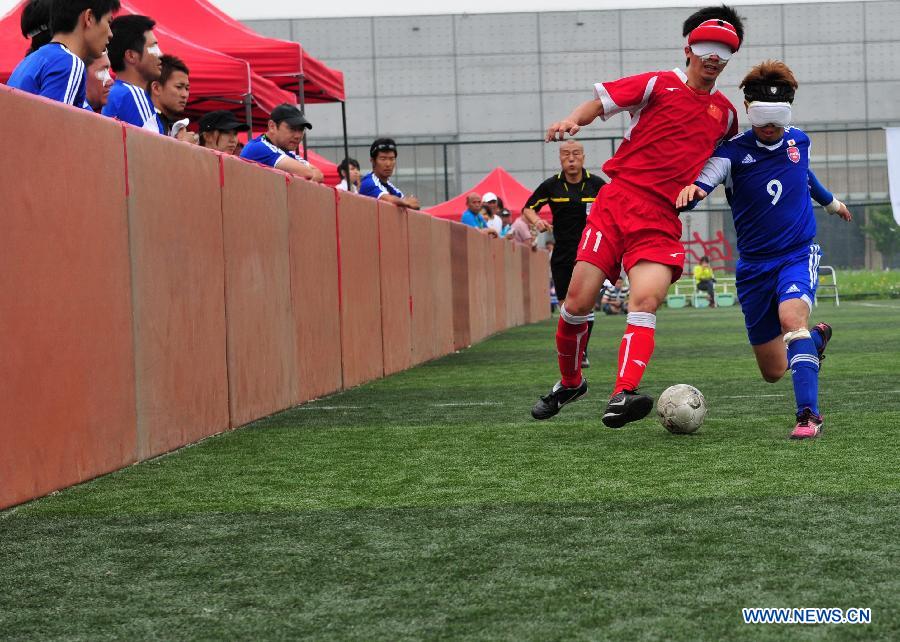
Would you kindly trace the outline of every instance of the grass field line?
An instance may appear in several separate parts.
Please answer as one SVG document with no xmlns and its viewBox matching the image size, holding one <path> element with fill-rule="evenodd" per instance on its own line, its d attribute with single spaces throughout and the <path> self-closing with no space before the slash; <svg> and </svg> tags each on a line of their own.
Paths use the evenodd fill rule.
<svg viewBox="0 0 900 642">
<path fill-rule="evenodd" d="M 859 302 L 854 304 L 865 307 L 881 308 L 896 309 L 900 309 L 900 305 L 896 305 L 877 303 L 871 303 Z"/>
</svg>

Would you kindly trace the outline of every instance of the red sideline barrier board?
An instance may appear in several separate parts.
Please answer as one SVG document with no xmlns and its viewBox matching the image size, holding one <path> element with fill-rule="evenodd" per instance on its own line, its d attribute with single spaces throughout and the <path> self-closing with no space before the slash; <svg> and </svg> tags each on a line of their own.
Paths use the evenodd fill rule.
<svg viewBox="0 0 900 642">
<path fill-rule="evenodd" d="M 491 271 L 494 279 L 494 301 L 495 305 L 494 318 L 494 325 L 491 333 L 500 332 L 510 327 L 507 322 L 506 305 L 506 280 L 505 259 L 507 248 L 512 243 L 507 240 L 498 240 L 491 243 L 492 261 Z"/>
<path fill-rule="evenodd" d="M 492 239 L 472 228 L 468 228 L 468 264 L 470 327 L 471 335 L 470 340 L 473 344 L 482 340 L 491 334 L 493 330 L 494 305 L 493 300 L 494 281 L 491 272 L 492 262 L 490 246 Z"/>
<path fill-rule="evenodd" d="M 340 274 L 343 378 L 345 389 L 383 376 L 384 370 L 383 359 L 380 278 L 378 247 L 379 232 L 378 228 L 377 203 L 375 199 L 337 191 Z"/>
<path fill-rule="evenodd" d="M 128 201 L 134 310 L 138 459 L 146 459 L 228 429 L 229 420 L 224 279 L 225 270 L 218 157 L 213 152 L 129 127 L 126 131 L 130 188 Z"/>
<path fill-rule="evenodd" d="M 451 268 L 452 290 L 452 306 L 454 338 L 454 349 L 459 350 L 471 345 L 472 341 L 470 314 L 469 273 L 469 228 L 459 223 L 452 222 L 451 227 Z"/>
<path fill-rule="evenodd" d="M 340 315 L 338 273 L 336 204 L 333 190 L 303 180 L 292 180 L 288 186 L 288 204 L 290 223 L 291 289 L 294 321 L 299 402 L 307 401 L 339 390 L 342 386 Z"/>
<path fill-rule="evenodd" d="M 541 250 L 534 252 L 529 252 L 530 260 L 530 313 L 528 318 L 530 323 L 534 323 L 550 317 L 550 302 L 549 287 L 550 273 L 548 252 Z"/>
<path fill-rule="evenodd" d="M 231 426 L 236 427 L 293 405 L 298 401 L 295 356 L 295 336 L 291 303 L 289 245 L 286 180 L 284 175 L 235 158 L 222 156 L 223 173 L 222 202 L 226 274 L 225 282 Z"/>
<path fill-rule="evenodd" d="M 506 311 L 507 327 L 514 327 L 524 324 L 524 306 L 522 270 L 522 261 L 521 254 L 531 250 L 517 243 L 508 243 L 505 258 L 506 300 Z"/>
<path fill-rule="evenodd" d="M 410 212 L 407 219 L 408 239 L 408 253 L 411 311 L 411 364 L 418 364 L 429 360 L 441 354 L 438 350 L 434 339 L 437 298 L 450 295 L 434 290 L 435 268 L 435 258 L 432 252 L 432 218 L 428 215 Z"/>
<path fill-rule="evenodd" d="M 384 374 L 389 375 L 409 368 L 412 362 L 410 271 L 409 260 L 407 211 L 390 204 L 378 201 L 380 283 L 384 369 Z"/>
<path fill-rule="evenodd" d="M 136 460 L 134 361 L 122 125 L 99 116 L 25 95 L 0 85 L 0 136 L 7 141 L 19 141 L 14 153 L 5 154 L 0 161 L 0 188 L 5 214 L 0 243 L 0 455 L 0 509 L 126 466 Z"/>
<path fill-rule="evenodd" d="M 441 356 L 452 353 L 454 349 L 454 311 L 453 262 L 451 252 L 451 226 L 456 224 L 435 219 L 431 223 L 431 257 L 433 270 L 432 277 L 432 286 L 434 310 L 434 322 L 433 343 L 435 356 Z"/>
<path fill-rule="evenodd" d="M 522 291 L 523 295 L 522 300 L 523 305 L 522 309 L 523 323 L 531 323 L 531 296 L 532 292 L 531 283 L 531 251 L 525 249 L 521 254 L 521 275 Z"/>
</svg>

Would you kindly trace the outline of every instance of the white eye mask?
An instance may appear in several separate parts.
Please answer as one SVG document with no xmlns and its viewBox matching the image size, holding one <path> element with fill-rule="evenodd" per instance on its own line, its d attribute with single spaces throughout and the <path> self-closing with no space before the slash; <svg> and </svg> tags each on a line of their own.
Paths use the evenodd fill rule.
<svg viewBox="0 0 900 642">
<path fill-rule="evenodd" d="M 112 83 L 113 81 L 112 77 L 108 69 L 103 69 L 95 72 L 95 77 L 100 81 L 103 86 L 107 86 L 107 85 Z"/>
<path fill-rule="evenodd" d="M 160 58 L 163 54 L 159 46 L 155 45 L 147 49 L 147 53 L 154 55 Z"/>
<path fill-rule="evenodd" d="M 754 101 L 749 104 L 748 109 L 749 120 L 753 126 L 761 127 L 771 123 L 776 126 L 782 128 L 786 127 L 791 123 L 792 113 L 792 107 L 790 103 L 782 102 L 777 103 L 771 102 Z"/>
</svg>

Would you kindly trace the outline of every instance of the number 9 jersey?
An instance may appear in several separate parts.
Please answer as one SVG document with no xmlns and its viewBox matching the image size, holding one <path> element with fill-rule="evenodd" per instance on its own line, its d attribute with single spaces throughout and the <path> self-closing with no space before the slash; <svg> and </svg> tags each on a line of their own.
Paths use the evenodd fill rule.
<svg viewBox="0 0 900 642">
<path fill-rule="evenodd" d="M 816 234 L 816 224 L 810 194 L 822 205 L 830 203 L 833 197 L 818 181 L 809 169 L 810 141 L 807 135 L 799 129 L 788 127 L 780 141 L 771 145 L 761 143 L 752 130 L 741 133 L 720 145 L 707 162 L 695 183 L 709 194 L 720 183 L 724 183 L 728 202 L 732 210 L 739 254 L 744 260 L 761 260 L 781 255 L 810 245 Z"/>
</svg>

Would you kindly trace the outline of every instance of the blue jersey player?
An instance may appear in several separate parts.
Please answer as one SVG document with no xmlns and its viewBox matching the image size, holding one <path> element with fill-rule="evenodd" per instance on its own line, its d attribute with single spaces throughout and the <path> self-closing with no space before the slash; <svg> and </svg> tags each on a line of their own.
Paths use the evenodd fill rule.
<svg viewBox="0 0 900 642">
<path fill-rule="evenodd" d="M 824 425 L 818 406 L 818 370 L 833 329 L 823 322 L 808 330 L 808 322 L 818 283 L 818 267 L 822 253 L 815 241 L 816 227 L 811 196 L 828 211 L 850 221 L 850 211 L 821 185 L 809 168 L 810 140 L 803 131 L 790 127 L 792 102 L 797 83 L 790 69 L 781 61 L 767 61 L 753 68 L 741 83 L 752 128 L 717 147 L 695 183 L 682 189 L 675 204 L 678 208 L 690 207 L 723 182 L 733 215 L 740 257 L 736 270 L 736 285 L 748 335 L 764 380 L 776 383 L 790 366 L 797 407 L 796 424 L 790 436 L 794 439 L 818 437 Z"/>
<path fill-rule="evenodd" d="M 7 84 L 12 87 L 37 95 L 81 108 L 86 104 L 85 97 L 86 80 L 85 75 L 85 60 L 93 60 L 101 56 L 111 37 L 110 23 L 114 12 L 119 9 L 119 0 L 72 0 L 68 2 L 53 2 L 48 11 L 52 33 L 51 41 L 32 52 L 22 60 L 12 73 Z M 31 3 L 29 11 L 34 14 L 36 5 Z"/>
</svg>

